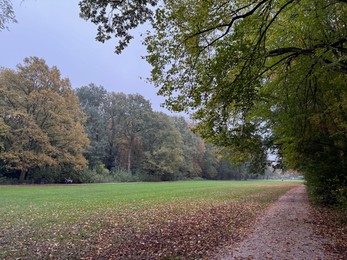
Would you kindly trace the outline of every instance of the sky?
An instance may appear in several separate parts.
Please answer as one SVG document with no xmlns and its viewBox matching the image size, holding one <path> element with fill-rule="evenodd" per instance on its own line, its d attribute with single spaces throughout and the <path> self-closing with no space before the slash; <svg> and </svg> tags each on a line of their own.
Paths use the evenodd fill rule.
<svg viewBox="0 0 347 260">
<path fill-rule="evenodd" d="M 0 66 L 8 68 L 15 69 L 17 64 L 22 64 L 25 57 L 36 56 L 45 60 L 49 67 L 57 66 L 63 77 L 69 78 L 74 89 L 91 83 L 105 87 L 108 91 L 121 92 L 128 94 L 140 94 L 150 101 L 154 110 L 169 113 L 166 109 L 159 107 L 165 98 L 156 95 L 157 89 L 145 80 L 150 74 L 151 66 L 140 57 L 146 55 L 146 49 L 141 44 L 140 32 L 127 49 L 120 55 L 114 54 L 114 48 L 118 40 L 114 38 L 105 43 L 96 42 L 97 26 L 80 18 L 78 0 L 13 0 L 13 5 L 18 23 L 8 24 L 9 30 L 0 31 Z"/>
</svg>

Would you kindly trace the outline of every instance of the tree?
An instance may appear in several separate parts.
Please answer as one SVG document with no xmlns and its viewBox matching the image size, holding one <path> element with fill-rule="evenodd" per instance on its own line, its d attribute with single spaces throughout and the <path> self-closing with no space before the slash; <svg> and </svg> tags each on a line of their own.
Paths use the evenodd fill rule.
<svg viewBox="0 0 347 260">
<path fill-rule="evenodd" d="M 319 197 L 322 190 L 328 203 L 340 202 L 347 196 L 346 159 L 346 125 L 345 108 L 347 64 L 347 2 L 343 0 L 307 0 L 303 1 L 291 0 L 228 1 L 166 0 L 156 10 L 153 21 L 153 29 L 145 40 L 148 52 L 147 60 L 153 67 L 151 79 L 159 89 L 159 94 L 167 97 L 166 106 L 175 111 L 193 111 L 193 116 L 198 122 L 197 128 L 202 136 L 220 146 L 228 147 L 241 160 L 249 161 L 256 154 L 258 159 L 269 148 L 279 150 L 287 164 L 301 170 L 306 176 L 310 190 Z M 113 16 L 116 20 L 124 17 L 118 13 L 118 18 Z"/>
<path fill-rule="evenodd" d="M 205 152 L 202 161 L 201 165 L 202 171 L 201 177 L 207 179 L 214 179 L 217 177 L 220 160 L 218 154 L 217 148 L 212 145 L 213 144 L 207 143 L 205 146 Z"/>
<path fill-rule="evenodd" d="M 182 162 L 181 144 L 182 145 L 180 132 L 176 128 L 172 119 L 165 114 L 153 112 L 149 102 L 140 95 L 127 95 L 123 93 L 108 92 L 102 87 L 98 87 L 93 84 L 75 90 L 80 100 L 80 104 L 87 116 L 85 127 L 91 142 L 90 146 L 85 153 L 91 167 L 95 167 L 101 162 L 105 164 L 108 169 L 124 170 L 130 172 L 139 172 L 144 173 L 156 179 L 169 180 L 175 179 Z"/>
<path fill-rule="evenodd" d="M 49 68 L 43 60 L 36 57 L 24 58 L 24 65 L 17 65 L 17 71 L 3 69 L 0 73 L 0 126 L 2 130 L 0 137 L 1 148 L 0 161 L 9 169 L 13 169 L 21 171 L 20 181 L 24 181 L 28 172 L 34 169 L 60 165 L 70 165 L 77 169 L 88 166 L 83 154 L 89 142 L 82 125 L 84 116 L 79 107 L 78 100 L 70 86 L 69 79 L 61 79 L 59 70 L 55 67 Z"/>
<path fill-rule="evenodd" d="M 8 28 L 6 25 L 8 23 L 16 23 L 15 15 L 13 9 L 12 2 L 8 0 L 0 0 L 0 31 L 1 31 Z"/>
<path fill-rule="evenodd" d="M 144 156 L 142 162 L 141 168 L 146 174 L 157 177 L 160 179 L 165 181 L 170 180 L 174 180 L 178 177 L 183 177 L 178 175 L 181 165 L 186 163 L 182 155 L 183 153 L 182 148 L 182 139 L 180 133 L 176 127 L 172 118 L 160 112 L 154 112 L 147 131 L 144 136 Z"/>
<path fill-rule="evenodd" d="M 85 155 L 89 163 L 89 167 L 93 168 L 102 163 L 103 163 L 106 156 L 107 139 L 106 122 L 106 115 L 105 108 L 107 96 L 107 92 L 104 87 L 100 86 L 99 87 L 94 84 L 89 84 L 88 86 L 84 86 L 80 88 L 76 89 L 76 94 L 79 98 L 80 104 L 83 110 L 86 115 L 85 130 L 88 135 L 90 142 L 91 142 L 89 148 L 86 150 Z"/>
<path fill-rule="evenodd" d="M 181 148 L 183 153 L 184 161 L 180 168 L 181 172 L 185 174 L 186 176 L 191 178 L 194 177 L 201 177 L 202 170 L 201 165 L 205 152 L 205 143 L 203 139 L 195 133 L 193 131 L 193 125 L 190 125 L 184 117 L 174 117 L 174 122 L 176 127 L 179 131 L 181 135 L 182 141 Z"/>
<path fill-rule="evenodd" d="M 142 153 L 142 137 L 144 132 L 148 131 L 148 126 L 152 112 L 151 104 L 142 96 L 138 94 L 127 95 L 123 93 L 108 93 L 106 100 L 105 110 L 106 116 L 106 124 L 108 143 L 108 157 L 106 165 L 109 168 L 116 167 L 129 172 L 135 167 L 134 162 L 139 163 L 141 161 L 140 157 Z M 137 159 L 133 159 L 134 155 Z"/>
</svg>

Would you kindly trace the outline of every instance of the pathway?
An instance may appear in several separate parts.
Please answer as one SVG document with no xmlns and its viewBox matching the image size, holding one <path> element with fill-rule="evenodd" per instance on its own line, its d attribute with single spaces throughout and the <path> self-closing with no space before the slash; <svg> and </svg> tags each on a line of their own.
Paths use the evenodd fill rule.
<svg viewBox="0 0 347 260">
<path fill-rule="evenodd" d="M 309 218 L 309 203 L 307 197 L 305 185 L 302 185 L 289 191 L 277 201 L 266 211 L 264 215 L 259 217 L 256 223 L 254 231 L 245 239 L 241 241 L 238 247 L 230 252 L 216 258 L 219 259 L 293 259 L 297 260 L 304 259 L 326 259 L 324 254 L 323 245 L 327 242 L 324 238 L 318 237 L 314 234 L 312 225 Z"/>
</svg>

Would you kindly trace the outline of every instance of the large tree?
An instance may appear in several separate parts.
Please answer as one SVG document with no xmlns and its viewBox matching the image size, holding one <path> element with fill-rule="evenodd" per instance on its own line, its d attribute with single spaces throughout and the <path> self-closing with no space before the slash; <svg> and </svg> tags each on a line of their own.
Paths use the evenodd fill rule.
<svg viewBox="0 0 347 260">
<path fill-rule="evenodd" d="M 30 170 L 49 166 L 68 165 L 79 169 L 87 166 L 83 153 L 89 142 L 83 127 L 84 114 L 80 111 L 78 100 L 73 91 L 67 78 L 61 78 L 59 70 L 55 67 L 49 68 L 43 59 L 35 57 L 25 58 L 23 65 L 18 65 L 17 70 L 3 69 L 0 73 L 0 142 L 1 146 L 0 161 L 6 168 L 21 171 L 20 181 L 24 180 Z"/>
<path fill-rule="evenodd" d="M 148 131 L 148 124 L 151 118 L 152 110 L 150 103 L 142 96 L 138 94 L 133 94 L 127 95 L 123 93 L 116 93 L 112 92 L 107 94 L 105 105 L 106 132 L 108 145 L 107 152 L 107 159 L 105 163 L 108 168 L 116 167 L 123 170 L 130 171 L 139 166 L 143 147 L 143 136 L 146 131 Z"/>
<path fill-rule="evenodd" d="M 189 173 L 185 172 L 179 175 L 181 165 L 186 163 L 183 157 L 182 144 L 182 139 L 179 131 L 175 126 L 173 119 L 164 113 L 154 112 L 149 120 L 146 131 L 143 136 L 144 154 L 141 166 L 142 171 L 161 180 L 174 180 L 184 176 L 189 177 Z"/>
<path fill-rule="evenodd" d="M 191 111 L 198 122 L 198 128 L 202 136 L 222 146 L 229 147 L 229 151 L 241 159 L 258 161 L 269 147 L 283 156 L 287 165 L 299 169 L 306 174 L 310 190 L 323 201 L 330 203 L 343 200 L 347 195 L 347 149 L 347 120 L 345 111 L 347 63 L 347 2 L 343 0 L 241 0 L 229 1 L 165 0 L 156 7 L 155 14 L 151 16 L 153 28 L 145 41 L 148 51 L 147 61 L 153 66 L 151 79 L 159 89 L 159 94 L 167 97 L 166 106 L 176 111 Z M 81 1 L 93 2 L 91 19 L 105 29 L 103 33 L 109 37 L 114 32 L 105 26 L 107 18 L 115 19 L 108 26 L 118 29 L 116 21 L 125 22 L 129 21 L 129 16 L 136 20 L 136 9 L 147 8 L 147 1 L 133 1 L 130 9 L 116 9 L 122 4 L 112 1 Z M 99 8 L 101 2 L 114 9 L 117 15 L 111 16 L 95 12 Z M 122 36 L 121 32 L 129 27 L 122 27 L 116 36 Z"/>
<path fill-rule="evenodd" d="M 93 84 L 89 84 L 88 86 L 84 86 L 80 88 L 76 89 L 76 94 L 79 99 L 81 107 L 86 115 L 85 130 L 88 135 L 90 142 L 90 147 L 86 150 L 85 155 L 89 163 L 89 167 L 93 168 L 103 163 L 106 156 L 107 143 L 107 132 L 106 123 L 107 117 L 105 109 L 106 104 L 107 100 L 107 92 L 104 87 Z"/>
</svg>

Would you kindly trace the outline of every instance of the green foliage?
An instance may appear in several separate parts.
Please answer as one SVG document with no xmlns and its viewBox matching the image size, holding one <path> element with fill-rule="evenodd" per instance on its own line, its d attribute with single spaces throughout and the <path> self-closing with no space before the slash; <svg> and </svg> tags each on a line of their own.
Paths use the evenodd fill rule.
<svg viewBox="0 0 347 260">
<path fill-rule="evenodd" d="M 234 164 L 229 161 L 225 160 L 221 160 L 221 161 L 217 170 L 217 174 L 216 179 L 223 180 L 232 180 L 230 179 L 237 180 L 246 180 L 250 177 L 252 177 L 252 176 L 249 171 L 249 167 L 248 163 L 238 164 Z"/>
<path fill-rule="evenodd" d="M 197 129 L 204 138 L 220 146 L 224 146 L 235 162 L 249 161 L 251 172 L 259 171 L 262 167 L 267 149 L 271 148 L 280 152 L 288 166 L 298 169 L 306 174 L 310 190 L 317 196 L 326 197 L 320 200 L 333 205 L 344 192 L 336 192 L 345 186 L 346 162 L 346 114 L 345 103 L 347 90 L 346 81 L 347 68 L 346 64 L 347 6 L 345 1 L 328 2 L 324 1 L 261 1 L 251 4 L 244 0 L 229 2 L 203 1 L 169 1 L 157 10 L 153 33 L 147 37 L 146 43 L 149 53 L 147 60 L 153 66 L 152 81 L 160 88 L 159 93 L 167 98 L 166 105 L 175 111 L 192 110 L 198 123 Z"/>
<path fill-rule="evenodd" d="M 242 0 L 228 1 L 167 0 L 156 7 L 151 30 L 145 40 L 148 52 L 147 61 L 153 66 L 151 80 L 159 89 L 158 93 L 166 97 L 166 106 L 175 111 L 192 111 L 194 119 L 198 122 L 196 129 L 202 137 L 220 147 L 224 147 L 234 162 L 248 162 L 252 173 L 263 170 L 264 156 L 270 148 L 282 156 L 286 165 L 299 170 L 305 174 L 311 191 L 319 200 L 330 204 L 339 203 L 346 192 L 340 190 L 346 185 L 347 125 L 346 107 L 347 85 L 347 38 L 347 5 L 345 0 L 332 1 L 318 0 L 267 0 L 252 2 Z M 130 16 L 122 10 L 111 18 L 123 23 Z M 137 10 L 141 10 L 148 2 L 136 6 L 137 0 L 128 2 Z M 96 0 L 94 7 L 107 5 L 108 1 L 101 3 Z M 106 19 L 95 23 L 105 26 Z M 132 9 L 131 17 L 138 21 Z"/>
<path fill-rule="evenodd" d="M 109 169 L 117 169 L 120 174 L 111 174 L 110 181 L 168 181 L 188 179 L 197 177 L 214 178 L 216 174 L 219 162 L 217 154 L 218 150 L 210 144 L 206 145 L 203 139 L 192 131 L 193 125 L 189 125 L 184 117 L 171 117 L 164 114 L 152 111 L 149 102 L 139 95 L 126 95 L 122 93 L 107 92 L 103 87 L 92 84 L 75 90 L 86 116 L 85 128 L 92 143 L 85 154 L 89 162 L 89 166 L 92 170 L 100 161 Z M 85 171 L 88 176 L 94 171 Z"/>
<path fill-rule="evenodd" d="M 85 170 L 79 174 L 78 178 L 76 181 L 78 183 L 110 183 L 115 182 L 113 177 L 109 174 L 107 175 L 103 174 L 99 174 L 96 169 L 87 169 Z M 75 179 L 71 179 L 74 181 L 75 182 Z"/>
<path fill-rule="evenodd" d="M 135 28 L 139 25 L 151 20 L 153 15 L 152 8 L 154 6 L 158 3 L 158 0 L 115 1 L 83 0 L 79 2 L 80 10 L 80 16 L 86 20 L 91 20 L 94 24 L 99 25 L 96 39 L 101 42 L 109 40 L 114 33 L 116 37 L 120 38 L 119 43 L 116 47 L 115 52 L 120 53 L 124 48 L 128 46 L 129 42 L 133 38 L 129 31 Z"/>
<path fill-rule="evenodd" d="M 147 145 L 141 167 L 143 172 L 149 175 L 157 176 L 161 179 L 166 181 L 176 179 L 174 177 L 183 161 L 181 146 L 182 142 L 182 138 L 178 130 L 170 117 L 162 113 L 155 113 L 153 119 L 150 132 L 145 137 L 147 140 Z"/>
<path fill-rule="evenodd" d="M 181 146 L 183 158 L 183 162 L 180 167 L 180 171 L 185 174 L 188 178 L 192 178 L 196 177 L 201 176 L 202 172 L 202 168 L 201 167 L 203 162 L 203 158 L 206 151 L 205 143 L 201 137 L 193 132 L 193 128 L 194 128 L 193 124 L 189 125 L 185 118 L 181 117 L 175 117 L 174 122 L 176 127 L 180 132 L 182 139 L 182 144 Z"/>
<path fill-rule="evenodd" d="M 107 152 L 106 157 L 104 160 L 105 165 L 110 169 L 114 167 L 119 168 L 125 171 L 132 171 L 139 167 L 143 150 L 144 136 L 150 129 L 149 124 L 150 124 L 153 112 L 149 102 L 142 96 L 137 94 L 131 95 L 126 95 L 123 93 L 108 93 L 105 104 L 104 109 L 106 119 L 105 123 L 107 142 Z"/>
<path fill-rule="evenodd" d="M 90 141 L 90 145 L 85 152 L 85 156 L 88 161 L 90 169 L 94 167 L 101 161 L 103 161 L 106 155 L 107 139 L 107 129 L 106 124 L 107 116 L 104 110 L 107 97 L 107 92 L 102 86 L 98 86 L 92 84 L 76 89 L 76 94 L 79 99 L 80 105 L 86 115 L 86 120 L 84 124 L 86 132 Z"/>
<path fill-rule="evenodd" d="M 112 171 L 111 174 L 112 174 L 112 178 L 113 182 L 134 182 L 145 181 L 145 179 L 141 179 L 136 173 L 135 175 L 130 172 L 124 171 Z"/>
<path fill-rule="evenodd" d="M 211 144 L 207 143 L 194 131 L 195 125 L 189 122 L 183 117 L 173 117 L 153 111 L 149 102 L 141 95 L 127 95 L 123 93 L 107 92 L 103 87 L 91 84 L 72 91 L 68 79 L 61 79 L 59 70 L 55 67 L 49 68 L 42 59 L 34 57 L 25 59 L 25 65 L 18 65 L 18 71 L 3 69 L 0 75 L 0 169 L 7 172 L 3 177 L 16 178 L 25 183 L 63 183 L 66 178 L 71 178 L 74 183 L 90 183 L 128 181 L 169 181 L 201 178 L 216 179 L 221 158 L 219 154 L 220 150 Z"/>
<path fill-rule="evenodd" d="M 5 176 L 0 175 L 0 185 L 9 185 L 18 184 L 18 179 L 13 178 L 9 178 Z"/>
<path fill-rule="evenodd" d="M 217 156 L 218 152 L 214 146 L 208 143 L 207 143 L 205 147 L 205 150 L 201 165 L 202 172 L 201 177 L 205 178 L 206 179 L 216 179 L 218 172 L 218 167 L 220 163 L 219 159 Z"/>
</svg>

